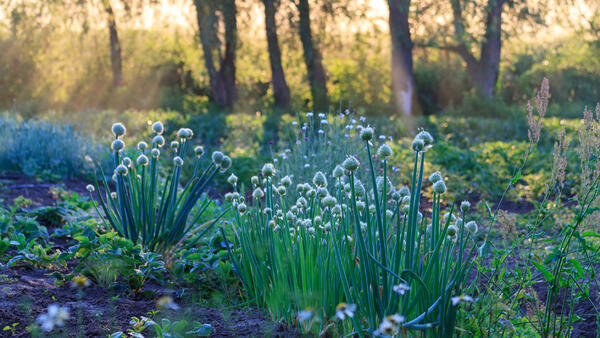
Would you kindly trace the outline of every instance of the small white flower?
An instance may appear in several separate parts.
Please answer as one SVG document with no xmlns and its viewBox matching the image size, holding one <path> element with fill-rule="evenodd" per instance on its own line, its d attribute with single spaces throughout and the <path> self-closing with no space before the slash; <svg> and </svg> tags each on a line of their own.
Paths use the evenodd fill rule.
<svg viewBox="0 0 600 338">
<path fill-rule="evenodd" d="M 90 193 L 95 191 L 95 187 L 92 185 L 90 184 L 86 186 L 86 188 Z"/>
<path fill-rule="evenodd" d="M 323 113 L 319 113 L 318 116 L 320 119 L 324 119 L 326 115 Z"/>
<path fill-rule="evenodd" d="M 393 287 L 393 291 L 401 295 L 403 295 L 408 291 L 410 290 L 410 286 L 406 284 L 402 283 L 401 284 L 395 285 Z"/>
<path fill-rule="evenodd" d="M 313 113 L 312 112 L 308 112 L 307 114 L 306 112 L 306 117 L 308 118 L 312 118 L 313 117 Z"/>
<path fill-rule="evenodd" d="M 161 296 L 157 301 L 157 307 L 160 309 L 178 310 L 180 308 L 174 301 L 172 297 L 168 296 Z"/>
<path fill-rule="evenodd" d="M 42 314 L 38 316 L 37 321 L 40 325 L 42 329 L 47 332 L 52 331 L 56 327 L 60 327 L 64 326 L 65 322 L 70 318 L 69 310 L 65 307 L 61 307 L 57 304 L 53 304 L 48 307 L 47 313 Z"/>
<path fill-rule="evenodd" d="M 356 305 L 354 304 L 341 303 L 336 306 L 336 312 L 335 317 L 342 321 L 346 319 L 347 318 L 353 318 L 354 314 L 356 310 Z"/>
<path fill-rule="evenodd" d="M 298 312 L 297 317 L 298 321 L 301 323 L 305 322 L 305 321 L 309 320 L 313 317 L 314 313 L 315 312 L 311 309 L 309 308 Z"/>
<path fill-rule="evenodd" d="M 459 304 L 460 303 L 468 302 L 472 302 L 475 300 L 470 296 L 466 295 L 462 295 L 460 296 L 456 296 L 451 298 L 452 305 L 455 306 Z"/>
</svg>

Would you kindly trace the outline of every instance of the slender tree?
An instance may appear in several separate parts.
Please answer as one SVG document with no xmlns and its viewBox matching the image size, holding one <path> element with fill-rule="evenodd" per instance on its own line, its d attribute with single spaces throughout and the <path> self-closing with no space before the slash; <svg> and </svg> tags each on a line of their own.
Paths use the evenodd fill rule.
<svg viewBox="0 0 600 338">
<path fill-rule="evenodd" d="M 279 45 L 275 15 L 280 2 L 279 0 L 262 0 L 265 8 L 265 24 L 271 72 L 275 108 L 279 110 L 285 110 L 289 109 L 290 103 L 290 91 L 286 81 L 281 59 L 281 51 Z"/>
<path fill-rule="evenodd" d="M 313 101 L 313 110 L 323 112 L 328 110 L 328 97 L 326 83 L 326 77 L 325 70 L 322 64 L 322 58 L 319 48 L 314 44 L 311 28 L 310 6 L 307 0 L 296 0 L 294 2 L 298 10 L 299 16 L 299 33 L 303 48 L 303 52 L 305 63 L 307 68 L 308 78 L 311 90 L 311 94 Z"/>
<path fill-rule="evenodd" d="M 413 46 L 410 30 L 409 21 L 409 14 L 410 0 L 388 0 L 389 14 L 388 20 L 392 46 L 391 62 L 392 66 L 392 91 L 395 104 L 396 110 L 409 116 L 412 111 L 412 103 L 414 95 L 413 60 L 412 50 Z"/>
<path fill-rule="evenodd" d="M 122 77 L 122 58 L 121 47 L 117 27 L 115 14 L 112 6 L 110 0 L 102 0 L 102 4 L 105 12 L 107 16 L 107 23 L 109 31 L 110 49 L 111 66 L 113 75 L 113 84 L 115 88 L 121 85 L 123 80 Z"/>
<path fill-rule="evenodd" d="M 232 108 L 237 98 L 236 88 L 235 84 L 236 80 L 236 72 L 235 63 L 237 40 L 237 12 L 235 0 L 193 0 L 196 10 L 200 41 L 201 41 L 204 57 L 204 63 L 209 75 L 210 88 L 212 101 L 217 104 L 219 108 L 228 110 Z M 222 19 L 222 23 L 224 27 L 224 49 L 221 48 L 222 43 L 219 37 L 219 30 L 220 16 Z"/>
</svg>

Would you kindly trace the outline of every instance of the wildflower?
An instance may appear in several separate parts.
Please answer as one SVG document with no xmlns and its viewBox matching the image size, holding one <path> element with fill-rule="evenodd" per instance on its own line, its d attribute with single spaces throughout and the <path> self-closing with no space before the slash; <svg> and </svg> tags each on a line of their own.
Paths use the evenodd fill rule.
<svg viewBox="0 0 600 338">
<path fill-rule="evenodd" d="M 136 161 L 138 166 L 146 166 L 148 163 L 149 162 L 147 157 L 143 154 L 139 156 Z"/>
<path fill-rule="evenodd" d="M 238 179 L 238 177 L 234 174 L 233 173 L 228 177 L 227 182 L 233 186 L 236 186 Z"/>
<path fill-rule="evenodd" d="M 89 184 L 86 187 L 87 191 L 90 192 L 90 193 L 95 191 L 95 187 L 93 185 Z"/>
<path fill-rule="evenodd" d="M 325 119 L 324 119 L 320 121 L 321 125 L 327 125 L 328 123 L 329 122 Z"/>
<path fill-rule="evenodd" d="M 220 171 L 223 172 L 227 171 L 231 166 L 232 165 L 232 161 L 230 157 L 228 156 L 224 156 L 222 161 L 220 165 L 221 169 Z"/>
<path fill-rule="evenodd" d="M 327 181 L 325 175 L 320 171 L 319 171 L 314 175 L 313 180 L 313 184 L 318 187 L 327 187 Z"/>
<path fill-rule="evenodd" d="M 88 278 L 82 275 L 78 275 L 80 276 L 75 276 L 72 280 L 72 286 L 78 288 L 82 289 L 88 287 L 90 284 L 90 282 Z"/>
<path fill-rule="evenodd" d="M 429 133 L 426 131 L 423 130 L 419 132 L 415 138 L 417 138 L 423 140 L 425 146 L 430 145 L 432 144 L 434 140 L 430 133 Z"/>
<path fill-rule="evenodd" d="M 162 123 L 163 122 L 157 121 L 152 125 L 152 129 L 155 133 L 159 135 L 163 133 L 164 131 L 164 127 Z"/>
<path fill-rule="evenodd" d="M 388 320 L 392 323 L 397 326 L 404 322 L 405 321 L 405 317 L 397 314 L 394 314 L 387 317 L 385 318 Z"/>
<path fill-rule="evenodd" d="M 287 188 L 287 187 L 291 186 L 292 182 L 291 178 L 290 177 L 286 175 L 280 180 L 280 184 Z"/>
<path fill-rule="evenodd" d="M 326 115 L 323 113 L 319 113 L 318 116 L 320 119 L 324 119 Z"/>
<path fill-rule="evenodd" d="M 137 144 L 137 149 L 140 151 L 144 151 L 148 147 L 147 143 L 146 143 L 142 141 Z"/>
<path fill-rule="evenodd" d="M 406 284 L 402 283 L 401 284 L 395 285 L 392 287 L 393 291 L 401 295 L 403 295 L 408 291 L 410 290 L 410 286 Z"/>
<path fill-rule="evenodd" d="M 312 118 L 314 114 L 311 112 L 307 112 L 306 115 L 307 118 Z"/>
<path fill-rule="evenodd" d="M 339 178 L 343 177 L 344 173 L 344 172 L 343 168 L 340 165 L 336 165 L 336 166 L 333 171 L 332 174 L 334 178 Z"/>
<path fill-rule="evenodd" d="M 314 313 L 314 312 L 311 308 L 307 308 L 307 309 L 301 311 L 297 313 L 297 318 L 300 323 L 302 323 L 309 320 L 313 317 Z"/>
<path fill-rule="evenodd" d="M 433 191 L 436 193 L 444 194 L 447 190 L 446 186 L 443 180 L 440 180 L 433 184 Z"/>
<path fill-rule="evenodd" d="M 113 135 L 118 138 L 119 137 L 125 135 L 126 131 L 126 130 L 125 126 L 121 123 L 114 123 L 112 126 L 112 131 Z"/>
<path fill-rule="evenodd" d="M 121 164 L 116 167 L 115 172 L 117 174 L 123 176 L 127 175 L 128 171 L 127 167 Z"/>
<path fill-rule="evenodd" d="M 255 186 L 259 184 L 259 180 L 257 176 L 252 176 L 251 179 L 251 184 L 255 185 Z"/>
<path fill-rule="evenodd" d="M 418 152 L 423 150 L 423 149 L 425 145 L 422 139 L 418 138 L 415 138 L 412 142 L 411 146 L 413 150 Z"/>
<path fill-rule="evenodd" d="M 404 317 L 400 315 L 395 314 L 385 318 L 381 323 L 379 327 L 376 331 L 377 334 L 385 336 L 395 336 L 398 332 L 400 324 L 404 321 Z"/>
<path fill-rule="evenodd" d="M 356 305 L 354 304 L 350 304 L 344 303 L 342 302 L 336 306 L 336 312 L 335 317 L 342 321 L 346 319 L 347 318 L 352 318 L 354 317 L 354 313 L 356 310 Z"/>
<path fill-rule="evenodd" d="M 266 163 L 265 165 L 264 163 L 262 170 L 262 174 L 267 177 L 273 176 L 274 175 L 276 171 L 272 163 Z"/>
<path fill-rule="evenodd" d="M 119 139 L 115 139 L 112 143 L 111 145 L 111 149 L 115 151 L 119 151 L 123 149 L 125 145 L 123 141 Z"/>
<path fill-rule="evenodd" d="M 429 176 L 429 181 L 434 184 L 435 183 L 441 180 L 443 180 L 443 178 L 440 171 L 437 171 L 433 173 Z"/>
<path fill-rule="evenodd" d="M 468 302 L 473 302 L 474 300 L 471 296 L 465 295 L 459 295 L 461 296 L 456 296 L 451 298 L 452 305 L 455 306 L 461 303 Z"/>
<path fill-rule="evenodd" d="M 246 211 L 247 209 L 247 205 L 246 207 L 245 203 L 240 203 L 237 208 L 237 209 L 240 214 L 244 214 Z"/>
<path fill-rule="evenodd" d="M 373 128 L 370 127 L 366 127 L 361 130 L 360 135 L 361 139 L 365 141 L 368 141 L 372 139 L 374 133 Z"/>
<path fill-rule="evenodd" d="M 392 150 L 386 142 L 379 147 L 377 154 L 382 157 L 385 158 L 386 158 L 392 155 Z"/>
<path fill-rule="evenodd" d="M 466 229 L 472 234 L 473 234 L 477 233 L 478 229 L 478 226 L 476 222 L 474 221 L 469 221 L 465 226 Z"/>
<path fill-rule="evenodd" d="M 173 161 L 175 165 L 176 166 L 180 167 L 182 166 L 184 161 L 183 160 L 181 157 L 177 156 L 175 156 L 173 160 Z"/>
<path fill-rule="evenodd" d="M 168 296 L 161 296 L 157 301 L 157 307 L 160 309 L 178 310 L 179 306 L 175 303 L 172 297 Z"/>
<path fill-rule="evenodd" d="M 463 213 L 466 213 L 469 209 L 471 205 L 470 202 L 466 201 L 462 201 L 460 205 L 460 208 Z"/>
<path fill-rule="evenodd" d="M 61 307 L 57 304 L 53 304 L 48 307 L 47 313 L 42 314 L 38 316 L 37 321 L 40 325 L 42 329 L 47 332 L 52 331 L 56 327 L 60 327 L 64 326 L 65 322 L 70 318 L 69 310 L 65 307 Z"/>
<path fill-rule="evenodd" d="M 154 158 L 158 158 L 160 154 L 160 150 L 156 148 L 155 148 L 151 150 L 151 156 Z"/>
<path fill-rule="evenodd" d="M 332 208 L 335 206 L 337 202 L 335 198 L 329 195 L 325 197 L 324 197 L 322 201 L 322 202 L 325 207 Z"/>
</svg>

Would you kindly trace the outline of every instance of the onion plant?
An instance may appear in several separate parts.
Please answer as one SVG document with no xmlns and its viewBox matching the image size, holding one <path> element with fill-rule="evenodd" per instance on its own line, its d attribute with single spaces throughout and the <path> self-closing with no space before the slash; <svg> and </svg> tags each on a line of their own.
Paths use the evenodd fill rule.
<svg viewBox="0 0 600 338">
<path fill-rule="evenodd" d="M 204 152 L 200 145 L 190 150 L 193 131 L 184 127 L 177 132 L 177 140 L 170 143 L 173 155 L 172 165 L 166 179 L 161 179 L 161 164 L 159 158 L 165 144 L 163 123 L 157 122 L 151 126 L 155 135 L 150 144 L 138 142 L 136 153 L 137 157 L 134 161 L 125 155 L 125 145 L 122 139 L 127 129 L 120 123 L 116 123 L 111 127 L 115 138 L 111 146 L 114 164 L 113 185 L 108 183 L 103 174 L 102 187 L 105 194 L 102 194 L 98 183 L 87 186 L 91 194 L 95 191 L 102 213 L 98 210 L 105 222 L 121 236 L 131 240 L 135 244 L 140 244 L 146 249 L 163 253 L 168 253 L 185 239 L 192 236 L 202 236 L 215 222 L 200 226 L 196 225 L 211 201 L 204 192 L 213 177 L 219 172 L 225 173 L 231 165 L 231 159 L 218 151 L 212 152 L 212 163 L 203 170 L 200 166 L 200 159 Z M 192 177 L 181 187 L 181 173 L 186 153 L 191 150 L 196 158 Z"/>
<path fill-rule="evenodd" d="M 287 203 L 287 189 L 292 183 L 289 177 L 275 182 L 275 166 L 266 163 L 262 170 L 263 180 L 253 176 L 253 207 L 248 207 L 238 192 L 226 196 L 235 208 L 233 224 L 239 252 L 230 251 L 230 256 L 251 300 L 268 309 L 277 318 L 299 323 L 306 332 L 323 333 L 392 336 L 420 329 L 427 336 L 451 336 L 455 329 L 459 303 L 473 300 L 468 294 L 470 287 L 467 282 L 476 247 L 473 234 L 477 232 L 477 223 L 467 220 L 469 205 L 467 201 L 461 204 L 458 217 L 452 214 L 454 207 L 443 216 L 441 198 L 446 191 L 443 177 L 438 171 L 429 177 L 434 192 L 430 221 L 419 211 L 424 179 L 425 155 L 433 140 L 429 133 L 421 131 L 412 143 L 415 155 L 411 186 L 396 189 L 388 178 L 389 162 L 392 150 L 385 142 L 372 157 L 372 128 L 363 128 L 361 135 L 369 161 L 362 164 L 353 156 L 348 157 L 328 175 L 318 172 L 310 183 L 301 181 L 294 203 Z M 359 170 L 365 170 L 371 178 L 367 182 L 361 182 L 356 175 Z M 334 197 L 328 191 L 328 180 L 334 183 Z"/>
</svg>

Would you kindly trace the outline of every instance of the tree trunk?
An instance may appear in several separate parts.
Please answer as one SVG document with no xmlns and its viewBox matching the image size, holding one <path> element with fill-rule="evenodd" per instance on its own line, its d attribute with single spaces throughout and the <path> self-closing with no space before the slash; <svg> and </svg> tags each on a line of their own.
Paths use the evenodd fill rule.
<svg viewBox="0 0 600 338">
<path fill-rule="evenodd" d="M 326 76 L 324 68 L 322 64 L 322 57 L 319 50 L 314 44 L 310 23 L 310 10 L 308 0 L 298 0 L 296 4 L 299 12 L 299 33 L 303 48 L 304 58 L 307 69 L 309 82 L 311 90 L 311 94 L 313 101 L 313 111 L 326 112 L 328 109 L 328 103 L 326 81 Z"/>
<path fill-rule="evenodd" d="M 196 10 L 200 41 L 202 46 L 205 67 L 209 76 L 209 83 L 211 95 L 211 101 L 215 103 L 220 109 L 228 110 L 232 108 L 236 100 L 235 75 L 235 59 L 237 26 L 235 0 L 228 0 L 221 2 L 214 0 L 193 0 Z M 225 30 L 225 50 L 221 54 L 218 32 L 219 18 L 217 15 L 217 10 L 221 10 L 223 15 Z M 220 65 L 218 70 L 216 66 L 217 62 Z M 214 58 L 217 58 L 216 63 Z"/>
<path fill-rule="evenodd" d="M 121 48 L 117 28 L 115 16 L 114 12 L 109 0 L 104 0 L 104 8 L 107 14 L 108 18 L 109 37 L 110 39 L 111 66 L 113 75 L 113 83 L 114 87 L 119 87 L 122 83 L 122 61 Z"/>
<path fill-rule="evenodd" d="M 280 48 L 278 43 L 277 28 L 275 19 L 275 15 L 279 0 L 263 0 L 265 8 L 265 22 L 269 56 L 272 79 L 272 83 L 274 98 L 274 105 L 276 110 L 283 111 L 288 110 L 290 106 L 290 91 L 286 81 L 282 65 Z"/>
<path fill-rule="evenodd" d="M 396 110 L 406 115 L 410 115 L 412 111 L 412 105 L 414 94 L 413 62 L 412 51 L 413 46 L 410 33 L 409 18 L 409 12 L 410 0 L 388 0 L 389 14 L 389 26 L 392 43 L 392 92 Z"/>
<path fill-rule="evenodd" d="M 504 0 L 490 0 L 485 25 L 486 29 L 481 49 L 481 54 L 479 64 L 479 75 L 473 78 L 483 94 L 490 98 L 494 97 L 494 88 L 498 79 L 501 50 L 501 33 L 502 15 Z"/>
</svg>

